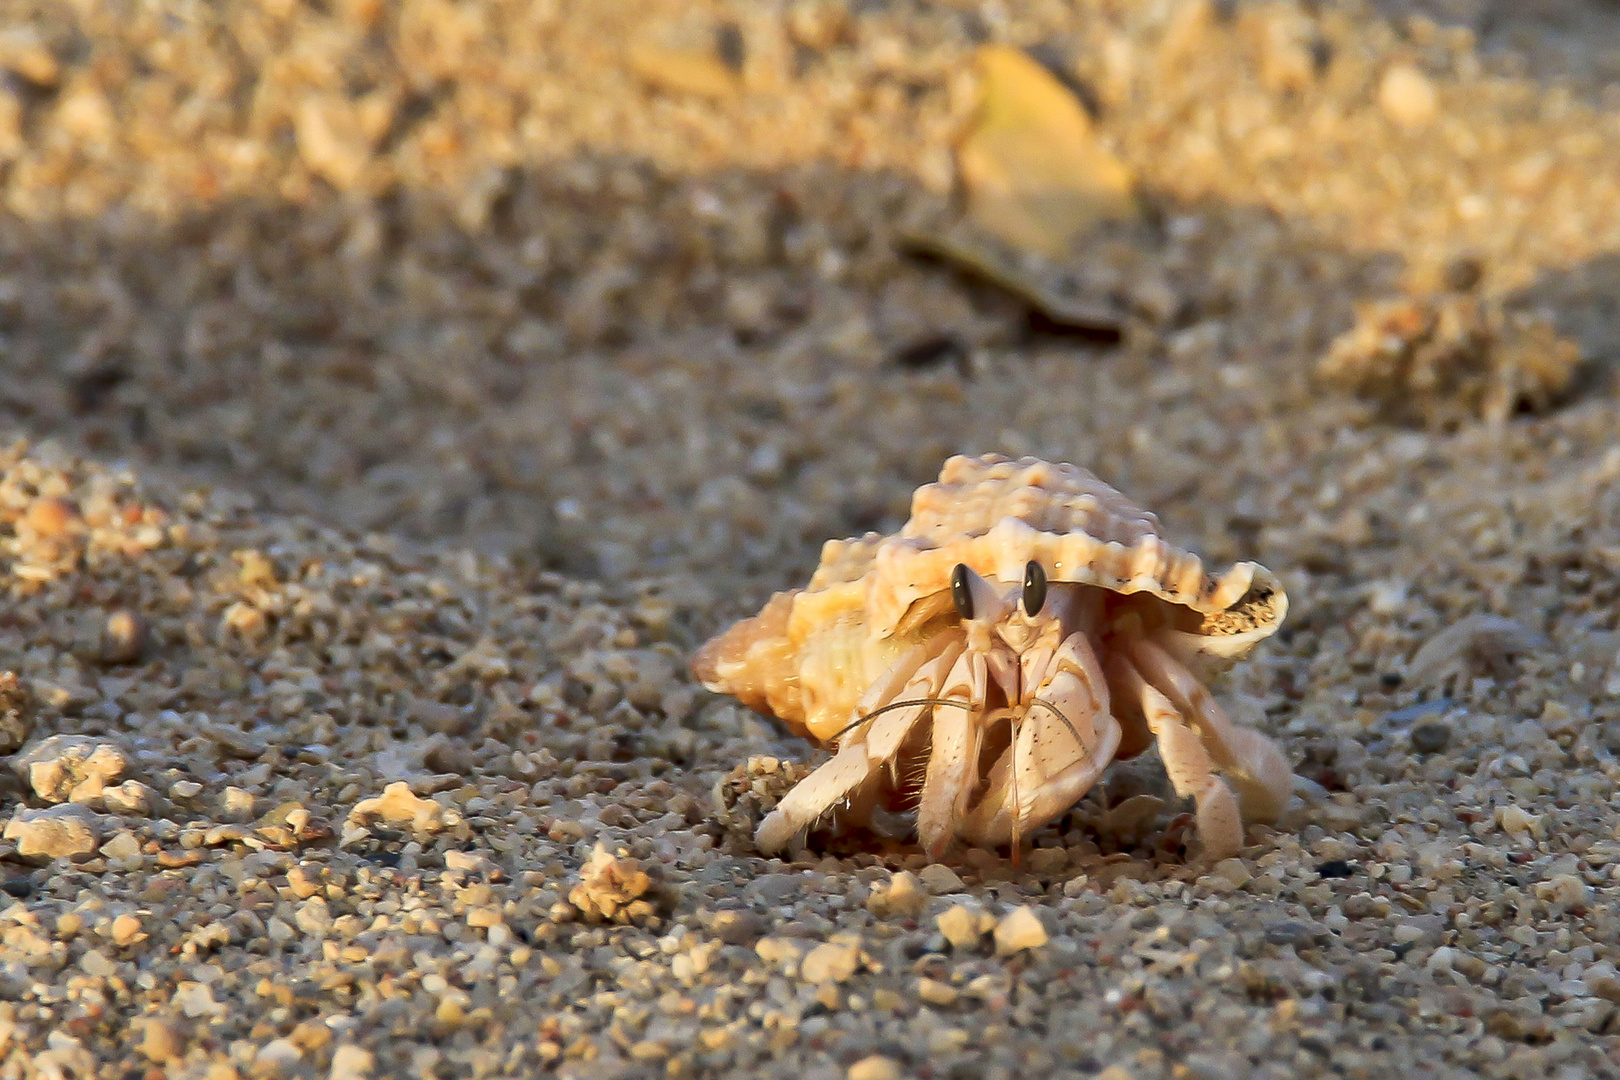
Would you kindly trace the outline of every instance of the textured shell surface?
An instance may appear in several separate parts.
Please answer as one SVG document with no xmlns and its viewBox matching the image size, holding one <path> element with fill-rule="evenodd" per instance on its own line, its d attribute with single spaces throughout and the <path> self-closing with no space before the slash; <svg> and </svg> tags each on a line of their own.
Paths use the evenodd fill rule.
<svg viewBox="0 0 1620 1080">
<path fill-rule="evenodd" d="M 898 534 L 884 539 L 869 535 L 858 542 L 871 559 L 857 579 L 863 584 L 869 632 L 880 635 L 894 634 L 917 601 L 949 592 L 951 572 L 959 562 L 988 578 L 1019 582 L 1029 561 L 1039 561 L 1050 581 L 1094 585 L 1122 595 L 1145 593 L 1207 617 L 1196 624 L 1206 636 L 1221 637 L 1252 629 L 1273 632 L 1282 619 L 1282 591 L 1268 572 L 1252 563 L 1241 563 L 1219 577 L 1208 574 L 1198 556 L 1165 542 L 1159 520 L 1089 472 L 1074 465 L 988 455 L 980 458 L 954 457 L 945 462 L 939 481 L 919 488 L 913 499 L 910 519 Z M 840 565 L 838 572 L 846 581 L 855 576 L 855 565 Z"/>
<path fill-rule="evenodd" d="M 705 645 L 693 660 L 693 671 L 708 689 L 734 695 L 750 707 L 773 714 L 801 735 L 826 743 L 845 729 L 862 694 L 926 628 L 951 612 L 951 574 L 959 563 L 994 581 L 1020 582 L 1030 561 L 1040 563 L 1050 582 L 1097 586 L 1127 604 L 1137 617 L 1160 621 L 1172 652 L 1205 672 L 1224 666 L 1277 629 L 1286 613 L 1286 596 L 1273 575 L 1258 564 L 1243 561 L 1220 575 L 1207 570 L 1197 555 L 1166 542 L 1156 517 L 1086 470 L 1070 464 L 988 455 L 951 457 L 936 481 L 915 491 L 909 519 L 898 533 L 828 541 L 808 586 L 775 595 L 758 616 L 743 620 Z"/>
</svg>

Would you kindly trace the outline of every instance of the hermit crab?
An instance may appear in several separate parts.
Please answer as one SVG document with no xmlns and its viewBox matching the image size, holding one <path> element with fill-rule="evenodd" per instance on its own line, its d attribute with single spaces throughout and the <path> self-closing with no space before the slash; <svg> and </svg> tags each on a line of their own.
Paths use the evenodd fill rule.
<svg viewBox="0 0 1620 1080">
<path fill-rule="evenodd" d="M 1286 614 L 1286 596 L 1272 573 L 1250 561 L 1212 575 L 1197 556 L 1164 541 L 1158 520 L 1093 475 L 1073 465 L 988 455 L 948 459 L 937 481 L 915 491 L 910 519 L 897 534 L 828 541 L 808 587 L 776 594 L 758 615 L 741 621 L 700 648 L 691 665 L 701 684 L 782 719 L 793 731 L 837 752 L 790 791 L 757 828 L 759 849 L 776 852 L 832 810 L 846 823 L 868 822 L 877 806 L 915 806 L 917 834 L 929 858 L 939 860 L 953 840 L 984 846 L 1010 844 L 1015 860 L 1024 837 L 1068 811 L 1114 759 L 1134 756 L 1156 742 L 1174 791 L 1193 800 L 1205 856 L 1224 857 L 1242 846 L 1244 820 L 1275 821 L 1291 795 L 1291 767 L 1277 746 L 1260 732 L 1230 721 L 1204 682 L 1275 631 Z"/>
</svg>

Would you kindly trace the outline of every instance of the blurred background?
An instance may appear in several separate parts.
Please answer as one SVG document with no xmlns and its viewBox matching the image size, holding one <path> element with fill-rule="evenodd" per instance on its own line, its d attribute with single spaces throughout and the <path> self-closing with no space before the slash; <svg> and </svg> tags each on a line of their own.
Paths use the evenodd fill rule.
<svg viewBox="0 0 1620 1080">
<path fill-rule="evenodd" d="M 1082 462 L 1167 515 L 1210 554 L 1227 559 L 1377 535 L 1378 520 L 1305 522 L 1327 475 L 1346 485 L 1369 446 L 1479 430 L 1553 446 L 1559 423 L 1590 431 L 1612 413 L 1620 324 L 1620 6 L 1591 0 L 1336 3 L 1078 0 L 688 0 L 260 0 L 228 3 L 13 0 L 0 39 L 0 413 L 5 428 L 193 483 L 223 484 L 348 527 L 462 545 L 586 577 L 735 570 L 736 609 L 804 574 L 825 537 L 896 525 L 911 491 L 951 452 L 1032 453 Z"/>
</svg>

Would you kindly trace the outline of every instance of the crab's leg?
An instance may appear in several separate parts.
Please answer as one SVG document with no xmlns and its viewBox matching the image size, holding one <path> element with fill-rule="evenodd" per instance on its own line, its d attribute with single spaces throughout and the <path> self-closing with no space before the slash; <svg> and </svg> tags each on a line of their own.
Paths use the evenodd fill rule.
<svg viewBox="0 0 1620 1080">
<path fill-rule="evenodd" d="M 1042 659 L 1024 655 L 1031 674 L 1028 684 L 1034 688 L 1020 708 L 1014 743 L 990 770 L 988 791 L 960 831 L 966 840 L 983 844 L 1012 842 L 1063 814 L 1089 790 L 1114 756 L 1122 730 L 1110 713 L 1110 697 L 1101 667 L 1087 637 L 1077 632 Z"/>
<path fill-rule="evenodd" d="M 1196 819 L 1206 858 L 1219 859 L 1235 854 L 1243 845 L 1243 822 L 1237 798 L 1230 787 L 1214 771 L 1215 762 L 1205 744 L 1165 694 L 1149 683 L 1128 663 L 1121 662 L 1113 670 L 1117 685 L 1126 684 L 1137 695 L 1147 724 L 1153 733 L 1172 786 L 1178 795 L 1193 798 L 1196 803 Z"/>
<path fill-rule="evenodd" d="M 837 753 L 792 789 L 759 825 L 754 842 L 762 852 L 771 853 L 783 849 L 794 836 L 878 774 L 884 765 L 896 756 L 908 732 L 931 705 L 921 702 L 882 712 L 868 723 L 854 729 L 843 739 Z M 952 642 L 937 655 L 915 667 L 905 682 L 894 676 L 895 668 L 880 683 L 887 692 L 863 696 L 856 716 L 867 716 L 894 702 L 938 697 L 938 688 L 961 654 L 960 642 Z M 908 654 L 896 666 L 915 664 L 915 654 Z"/>
<path fill-rule="evenodd" d="M 1127 760 L 1135 757 L 1154 744 L 1154 737 L 1141 710 L 1140 677 L 1118 643 L 1140 632 L 1140 620 L 1132 616 L 1126 626 L 1126 632 L 1113 634 L 1101 649 L 1106 659 L 1104 663 L 1105 678 L 1111 696 L 1112 713 L 1122 730 L 1120 741 L 1115 753 L 1116 760 Z"/>
<path fill-rule="evenodd" d="M 1292 792 L 1293 779 L 1291 766 L 1275 743 L 1257 730 L 1232 722 L 1202 682 L 1160 645 L 1144 638 L 1131 639 L 1128 648 L 1133 666 L 1149 684 L 1159 689 L 1195 728 L 1211 756 L 1237 790 L 1244 816 L 1246 820 L 1275 821 L 1286 807 Z"/>
<path fill-rule="evenodd" d="M 939 691 L 941 699 L 960 702 L 964 707 L 935 707 L 931 746 L 918 808 L 917 829 L 920 842 L 931 860 L 938 861 L 966 815 L 968 799 L 978 783 L 978 759 L 983 732 L 982 717 L 988 684 L 988 667 L 983 653 L 971 649 L 961 653 Z"/>
</svg>

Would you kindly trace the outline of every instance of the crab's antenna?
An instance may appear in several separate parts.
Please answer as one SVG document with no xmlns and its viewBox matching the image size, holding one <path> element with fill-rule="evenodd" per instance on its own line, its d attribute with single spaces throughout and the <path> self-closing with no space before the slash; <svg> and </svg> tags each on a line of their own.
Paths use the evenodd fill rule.
<svg viewBox="0 0 1620 1080">
<path fill-rule="evenodd" d="M 860 717 L 833 735 L 829 741 L 836 743 L 849 733 L 868 721 L 886 712 L 901 708 L 923 705 L 949 705 L 968 709 L 972 706 L 964 700 L 955 699 L 920 698 L 892 702 Z"/>
</svg>

